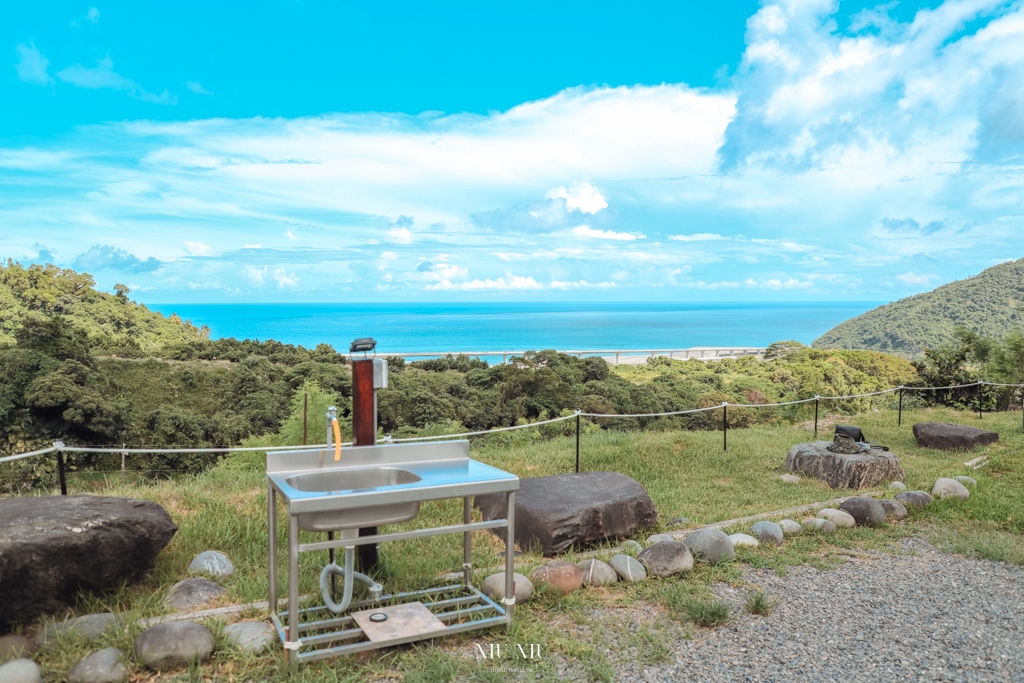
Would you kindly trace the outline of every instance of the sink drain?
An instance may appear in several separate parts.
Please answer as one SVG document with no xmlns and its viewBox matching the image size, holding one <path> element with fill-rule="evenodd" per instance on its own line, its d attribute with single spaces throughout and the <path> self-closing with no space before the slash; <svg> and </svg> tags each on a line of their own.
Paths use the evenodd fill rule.
<svg viewBox="0 0 1024 683">
<path fill-rule="evenodd" d="M 383 622 L 388 619 L 388 615 L 379 611 L 378 613 L 374 613 L 369 616 L 370 621 L 380 623 L 378 622 Z"/>
</svg>

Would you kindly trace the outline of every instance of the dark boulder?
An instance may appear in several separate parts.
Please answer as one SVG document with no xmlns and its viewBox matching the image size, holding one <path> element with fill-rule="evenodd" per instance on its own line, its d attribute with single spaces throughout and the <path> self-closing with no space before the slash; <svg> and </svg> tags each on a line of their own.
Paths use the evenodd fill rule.
<svg viewBox="0 0 1024 683">
<path fill-rule="evenodd" d="M 898 520 L 902 520 L 908 517 L 908 513 L 906 507 L 897 500 L 891 499 L 880 499 L 879 502 L 885 510 L 887 518 Z"/>
<path fill-rule="evenodd" d="M 146 629 L 134 641 L 134 650 L 136 657 L 143 665 L 152 670 L 163 671 L 206 661 L 211 655 L 214 649 L 214 639 L 209 630 L 200 624 L 184 621 L 161 623 Z"/>
<path fill-rule="evenodd" d="M 644 564 L 650 575 L 661 577 L 668 577 L 688 572 L 693 569 L 693 557 L 690 549 L 681 542 L 674 541 L 658 542 L 638 554 L 637 559 Z"/>
<path fill-rule="evenodd" d="M 515 540 L 523 550 L 539 545 L 544 557 L 551 557 L 570 549 L 631 536 L 640 529 L 655 526 L 657 522 L 657 512 L 645 489 L 636 481 L 622 474 L 611 472 L 589 472 L 520 479 L 520 488 L 515 497 Z M 484 521 L 506 517 L 505 493 L 476 496 L 475 505 L 480 508 Z M 495 531 L 503 535 L 503 528 Z"/>
<path fill-rule="evenodd" d="M 902 480 L 905 476 L 897 458 L 892 452 L 874 448 L 854 454 L 835 453 L 827 448 L 832 442 L 819 441 L 795 445 L 789 450 L 785 464 L 788 471 L 799 472 L 824 481 L 833 489 L 855 489 L 871 487 L 890 479 Z"/>
<path fill-rule="evenodd" d="M 919 508 L 924 507 L 932 502 L 932 498 L 927 492 L 915 490 L 901 492 L 895 495 L 894 499 L 907 507 Z"/>
<path fill-rule="evenodd" d="M 840 505 L 839 509 L 851 515 L 859 526 L 878 526 L 886 522 L 886 509 L 879 500 L 864 496 L 857 496 L 846 500 Z"/>
<path fill-rule="evenodd" d="M 967 426 L 949 423 L 927 422 L 921 422 L 913 425 L 913 433 L 919 446 L 943 450 L 971 450 L 979 445 L 984 445 L 998 442 L 999 438 L 998 433 Z"/>
<path fill-rule="evenodd" d="M 158 553 L 171 539 L 177 529 L 167 513 L 156 503 L 131 499 L 91 496 L 48 496 L 0 499 L 0 581 L 5 609 L 0 610 L 0 634 L 9 631 L 14 624 L 30 622 L 42 614 L 61 611 L 70 605 L 79 591 L 106 591 L 137 578 L 153 566 Z"/>
</svg>

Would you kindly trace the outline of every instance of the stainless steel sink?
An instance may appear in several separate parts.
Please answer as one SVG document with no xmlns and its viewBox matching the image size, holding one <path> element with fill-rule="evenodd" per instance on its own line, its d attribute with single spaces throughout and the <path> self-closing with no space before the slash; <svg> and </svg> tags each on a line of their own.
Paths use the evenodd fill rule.
<svg viewBox="0 0 1024 683">
<path fill-rule="evenodd" d="M 365 491 L 383 487 L 410 484 L 421 481 L 421 477 L 407 470 L 391 467 L 371 467 L 364 468 L 306 472 L 286 478 L 285 482 L 297 491 L 335 493 L 350 491 Z M 298 523 L 301 529 L 309 531 L 330 531 L 392 524 L 407 521 L 416 517 L 420 508 L 419 501 L 299 514 Z"/>
</svg>

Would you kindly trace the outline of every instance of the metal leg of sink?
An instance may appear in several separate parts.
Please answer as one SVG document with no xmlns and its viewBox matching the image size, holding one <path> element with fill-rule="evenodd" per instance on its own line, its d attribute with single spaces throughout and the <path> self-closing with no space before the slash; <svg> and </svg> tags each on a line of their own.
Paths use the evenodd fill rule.
<svg viewBox="0 0 1024 683">
<path fill-rule="evenodd" d="M 268 572 L 268 587 L 269 609 L 271 613 L 276 612 L 278 595 L 277 574 L 277 534 L 276 519 L 277 515 L 276 494 L 274 487 L 268 485 L 267 499 L 268 503 L 268 537 L 269 541 Z"/>
<path fill-rule="evenodd" d="M 505 605 L 507 629 L 511 632 L 514 607 L 515 594 L 514 585 L 514 559 L 515 555 L 514 540 L 515 493 L 511 491 L 506 494 L 507 500 L 507 512 L 506 517 L 508 524 L 506 531 L 505 581 Z"/>
<path fill-rule="evenodd" d="M 464 533 L 463 564 L 464 586 L 469 587 L 472 581 L 471 556 L 471 532 L 467 531 Z M 464 524 L 468 524 L 472 522 L 471 513 L 471 497 L 464 497 L 464 509 L 463 520 Z"/>
<path fill-rule="evenodd" d="M 330 577 L 331 595 L 332 599 L 336 599 L 336 575 L 332 573 Z M 329 556 L 329 564 L 335 564 L 336 555 L 334 547 L 328 550 Z M 334 532 L 330 530 L 327 534 L 328 540 L 334 540 Z"/>
<path fill-rule="evenodd" d="M 289 558 L 288 583 L 289 591 L 288 602 L 289 606 L 288 613 L 288 642 L 284 645 L 288 651 L 288 658 L 291 671 L 295 673 L 298 669 L 299 661 L 298 653 L 299 631 L 299 548 L 299 539 L 298 516 L 289 514 Z"/>
</svg>

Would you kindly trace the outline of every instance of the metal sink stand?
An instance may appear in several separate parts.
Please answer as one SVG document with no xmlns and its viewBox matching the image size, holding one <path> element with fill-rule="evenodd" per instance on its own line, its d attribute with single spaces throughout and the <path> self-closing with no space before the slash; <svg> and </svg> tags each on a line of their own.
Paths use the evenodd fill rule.
<svg viewBox="0 0 1024 683">
<path fill-rule="evenodd" d="M 514 604 L 514 491 L 506 492 L 507 518 L 472 523 L 470 496 L 464 497 L 463 524 L 308 543 L 299 543 L 298 516 L 290 511 L 288 537 L 288 610 L 278 614 L 277 539 L 277 491 L 271 483 L 268 487 L 269 574 L 269 607 L 274 625 L 285 650 L 291 671 L 296 671 L 300 662 L 307 662 L 504 624 L 511 628 Z M 463 533 L 463 582 L 424 590 L 380 596 L 379 601 L 367 600 L 352 602 L 349 612 L 419 600 L 442 622 L 448 625 L 445 632 L 403 637 L 376 643 L 369 640 L 350 615 L 335 615 L 323 606 L 300 608 L 299 585 L 299 553 L 326 550 L 456 533 Z M 506 528 L 505 599 L 499 604 L 472 585 L 471 536 L 472 531 Z"/>
</svg>

